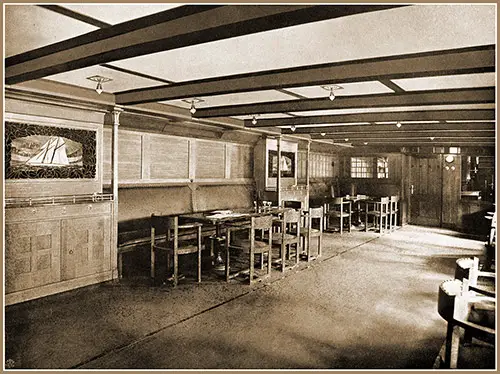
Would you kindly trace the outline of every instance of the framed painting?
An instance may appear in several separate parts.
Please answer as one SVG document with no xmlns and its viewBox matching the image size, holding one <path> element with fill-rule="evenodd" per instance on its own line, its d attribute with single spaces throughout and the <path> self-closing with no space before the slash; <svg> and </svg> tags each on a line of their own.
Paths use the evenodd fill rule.
<svg viewBox="0 0 500 374">
<path fill-rule="evenodd" d="M 296 153 L 292 152 L 285 152 L 281 151 L 281 177 L 286 178 L 295 178 L 295 161 Z M 268 157 L 268 177 L 273 178 L 277 177 L 278 163 L 278 155 L 277 151 L 269 150 Z"/>
<path fill-rule="evenodd" d="M 96 131 L 14 122 L 5 122 L 5 179 L 93 179 L 96 175 L 96 150 Z"/>
</svg>

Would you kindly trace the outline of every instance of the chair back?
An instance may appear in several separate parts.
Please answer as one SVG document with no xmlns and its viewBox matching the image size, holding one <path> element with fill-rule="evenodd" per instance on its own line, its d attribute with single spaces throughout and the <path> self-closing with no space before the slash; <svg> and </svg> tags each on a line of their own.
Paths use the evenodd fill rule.
<svg viewBox="0 0 500 374">
<path fill-rule="evenodd" d="M 322 219 L 324 215 L 324 212 L 323 207 L 320 207 L 316 208 L 310 208 L 309 211 L 309 216 L 312 218 L 320 218 Z"/>
<path fill-rule="evenodd" d="M 342 204 L 343 202 L 343 197 L 337 197 L 333 198 L 333 199 L 331 203 L 335 205 Z"/>
<path fill-rule="evenodd" d="M 282 206 L 285 208 L 301 209 L 303 208 L 302 204 L 303 205 L 302 201 L 294 200 L 283 200 L 282 202 Z"/>
<path fill-rule="evenodd" d="M 283 219 L 285 224 L 294 223 L 300 223 L 301 215 L 301 210 L 289 209 L 287 209 L 283 214 Z"/>
<path fill-rule="evenodd" d="M 252 217 L 251 223 L 252 229 L 257 230 L 268 230 L 272 229 L 273 224 L 272 215 L 266 215 L 262 216 Z"/>
<path fill-rule="evenodd" d="M 311 228 L 313 227 L 313 221 L 318 219 L 319 223 L 319 229 L 322 233 L 323 229 L 324 209 L 323 207 L 320 207 L 316 208 L 309 208 L 307 218 L 307 223 L 306 227 Z"/>
<path fill-rule="evenodd" d="M 178 236 L 178 216 L 156 215 L 152 214 L 150 219 L 151 231 L 153 233 L 156 235 L 162 235 L 166 234 L 167 241 L 170 241 L 172 237 Z"/>
</svg>

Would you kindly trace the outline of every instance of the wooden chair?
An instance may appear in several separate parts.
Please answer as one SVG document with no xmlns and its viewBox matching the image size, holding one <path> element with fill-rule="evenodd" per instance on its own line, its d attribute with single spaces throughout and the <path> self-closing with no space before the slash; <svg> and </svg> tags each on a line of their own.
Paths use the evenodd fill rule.
<svg viewBox="0 0 500 374">
<path fill-rule="evenodd" d="M 201 266 L 202 244 L 202 225 L 197 223 L 178 225 L 178 216 L 158 216 L 153 214 L 151 217 L 151 277 L 154 284 L 156 275 L 156 250 L 165 251 L 167 256 L 167 273 L 170 269 L 170 257 L 173 257 L 173 273 L 172 278 L 174 287 L 178 285 L 179 277 L 178 267 L 179 261 L 179 256 L 187 254 L 197 253 L 197 282 L 201 282 Z M 165 236 L 164 244 L 158 246 L 156 236 L 163 233 Z M 191 244 L 194 239 L 197 244 Z"/>
<path fill-rule="evenodd" d="M 389 231 L 394 231 L 397 225 L 399 209 L 399 196 L 395 195 L 397 196 L 390 196 L 389 203 Z"/>
<path fill-rule="evenodd" d="M 368 231 L 368 224 L 371 216 L 372 220 L 373 226 L 380 233 L 382 233 L 388 229 L 389 207 L 389 197 L 382 197 L 376 200 L 366 200 L 365 203 L 366 208 L 365 211 L 365 231 Z"/>
<path fill-rule="evenodd" d="M 271 272 L 272 250 L 272 237 L 273 219 L 272 215 L 264 215 L 262 216 L 251 217 L 250 226 L 246 225 L 228 225 L 226 233 L 226 247 L 225 270 L 226 281 L 229 282 L 231 277 L 230 272 L 230 248 L 239 248 L 249 255 L 249 285 L 255 281 L 255 255 L 260 255 L 260 266 L 262 271 L 264 266 L 264 254 L 267 254 L 267 277 Z M 232 232 L 246 230 L 248 234 L 247 238 L 240 239 L 233 243 L 231 243 Z"/>
<path fill-rule="evenodd" d="M 304 212 L 304 225 L 300 229 L 300 234 L 304 241 L 303 248 L 306 247 L 306 254 L 308 263 L 311 259 L 311 241 L 314 237 L 318 239 L 317 246 L 317 257 L 321 257 L 321 250 L 323 227 L 324 207 L 319 207 L 317 208 L 311 208 Z M 317 222 L 317 228 L 313 227 L 315 222 Z"/>
<path fill-rule="evenodd" d="M 352 219 L 352 203 L 349 201 L 344 201 L 343 197 L 332 198 L 334 199 L 329 203 L 325 204 L 325 231 L 330 230 L 331 222 L 332 217 L 333 218 L 339 221 L 339 229 L 341 235 L 344 228 L 344 223 L 347 223 L 347 229 L 349 233 L 351 231 Z"/>
<path fill-rule="evenodd" d="M 448 322 L 446 338 L 446 342 L 444 348 L 440 353 L 440 360 L 444 363 L 445 367 L 453 369 L 457 368 L 461 336 L 460 330 L 464 329 L 463 342 L 470 343 L 473 337 L 494 345 L 495 343 L 495 317 L 496 301 L 495 294 L 489 291 L 485 294 L 483 289 L 478 287 L 477 278 L 482 275 L 478 268 L 479 261 L 474 257 L 472 266 L 469 270 L 468 278 L 448 280 L 442 283 L 439 288 L 438 303 L 438 313 Z"/>
<path fill-rule="evenodd" d="M 280 224 L 279 232 L 272 232 L 272 244 L 280 247 L 280 253 L 281 269 L 284 273 L 286 265 L 286 260 L 290 259 L 291 248 L 294 244 L 296 249 L 295 254 L 296 266 L 299 262 L 301 236 L 300 232 L 301 220 L 301 210 L 288 209 L 282 214 L 282 218 L 278 221 Z"/>
</svg>

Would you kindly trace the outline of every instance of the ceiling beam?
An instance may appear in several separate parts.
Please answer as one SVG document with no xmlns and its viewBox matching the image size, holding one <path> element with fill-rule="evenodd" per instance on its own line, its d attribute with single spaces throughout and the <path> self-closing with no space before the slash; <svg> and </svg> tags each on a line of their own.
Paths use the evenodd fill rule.
<svg viewBox="0 0 500 374">
<path fill-rule="evenodd" d="M 337 6 L 303 5 L 194 5 L 182 6 L 98 30 L 73 38 L 11 57 L 5 59 L 5 83 L 9 85 L 90 66 L 174 49 L 204 43 L 322 20 L 399 7 L 404 5 L 349 5 Z"/>
<path fill-rule="evenodd" d="M 485 87 L 483 88 L 474 88 L 427 91 L 419 91 L 349 96 L 337 96 L 334 101 L 329 100 L 327 96 L 320 98 L 258 103 L 238 105 L 198 108 L 193 117 L 202 118 L 275 113 L 295 112 L 317 110 L 364 108 L 403 106 L 461 104 L 495 103 L 495 87 Z"/>
<path fill-rule="evenodd" d="M 312 134 L 310 138 L 319 139 L 342 139 L 346 138 L 353 139 L 369 139 L 384 138 L 388 139 L 397 138 L 422 138 L 437 137 L 441 138 L 458 137 L 470 138 L 471 139 L 480 137 L 481 138 L 485 138 L 483 137 L 494 139 L 495 135 L 495 130 L 487 131 L 472 131 L 468 130 L 462 131 L 411 131 L 401 132 L 394 129 L 391 131 L 379 131 L 366 133 L 356 132 L 335 133 L 331 134 L 326 133 L 325 137 L 320 134 Z"/>
<path fill-rule="evenodd" d="M 387 132 L 396 131 L 400 132 L 411 131 L 489 131 L 495 131 L 495 122 L 485 122 L 483 123 L 450 123 L 420 124 L 416 123 L 408 124 L 404 124 L 399 129 L 393 124 L 388 125 L 384 124 L 352 125 L 322 126 L 300 127 L 293 131 L 288 128 L 282 128 L 282 134 L 319 134 L 324 133 L 329 134 L 333 134 L 349 132 L 353 133 L 378 132 Z"/>
<path fill-rule="evenodd" d="M 495 109 L 475 109 L 473 110 L 439 110 L 417 111 L 382 112 L 364 113 L 356 113 L 332 115 L 293 117 L 270 119 L 258 119 L 256 124 L 252 124 L 252 120 L 244 120 L 245 127 L 263 127 L 278 126 L 295 125 L 337 123 L 362 122 L 408 121 L 423 121 L 434 120 L 438 121 L 453 120 L 495 120 Z"/>
<path fill-rule="evenodd" d="M 434 140 L 416 140 L 412 139 L 404 140 L 373 140 L 367 141 L 368 145 L 387 145 L 410 146 L 475 146 L 494 146 L 496 141 L 486 140 L 474 140 L 468 141 L 467 139 L 455 140 L 441 140 L 437 138 Z M 365 145 L 363 141 L 357 141 L 353 142 L 349 141 L 350 142 L 343 142 L 341 143 L 356 145 Z"/>
<path fill-rule="evenodd" d="M 365 59 L 266 71 L 190 81 L 167 85 L 124 91 L 115 93 L 117 104 L 128 105 L 147 102 L 162 101 L 184 98 L 201 97 L 234 93 L 304 86 L 312 86 L 331 83 L 333 78 L 336 84 L 386 79 L 397 79 L 402 78 L 491 72 L 495 71 L 495 45 L 486 45 L 475 47 L 402 55 Z"/>
</svg>

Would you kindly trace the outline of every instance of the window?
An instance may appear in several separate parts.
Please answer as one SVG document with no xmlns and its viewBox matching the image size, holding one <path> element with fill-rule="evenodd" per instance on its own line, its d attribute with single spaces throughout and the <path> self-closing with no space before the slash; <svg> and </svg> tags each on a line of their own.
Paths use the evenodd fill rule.
<svg viewBox="0 0 500 374">
<path fill-rule="evenodd" d="M 373 178 L 373 157 L 351 157 L 351 178 Z"/>
<path fill-rule="evenodd" d="M 351 157 L 351 178 L 372 178 L 376 175 L 376 178 L 381 179 L 385 179 L 389 178 L 388 157 Z M 373 170 L 377 170 L 375 175 Z"/>
<path fill-rule="evenodd" d="M 388 158 L 386 157 L 377 157 L 377 178 L 380 179 L 387 179 L 388 177 Z"/>
</svg>

